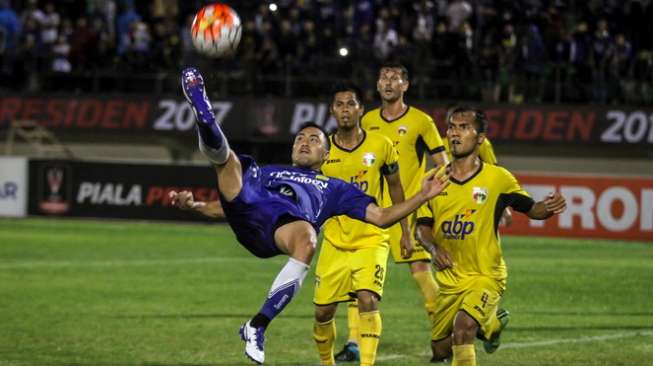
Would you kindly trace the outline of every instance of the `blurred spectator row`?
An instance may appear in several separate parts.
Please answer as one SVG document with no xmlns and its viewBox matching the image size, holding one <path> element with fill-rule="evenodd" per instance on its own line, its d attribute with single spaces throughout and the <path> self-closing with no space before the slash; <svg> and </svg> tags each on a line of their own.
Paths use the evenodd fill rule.
<svg viewBox="0 0 653 366">
<path fill-rule="evenodd" d="M 198 55 L 192 47 L 189 30 L 195 11 L 210 1 L 155 0 L 143 1 L 121 0 L 0 0 L 0 91 L 129 92 L 178 92 L 177 73 L 183 65 L 198 64 L 205 69 L 221 70 L 212 79 L 220 92 L 232 94 L 321 96 L 336 79 L 353 79 L 366 88 L 369 99 L 373 98 L 377 67 L 386 60 L 401 61 L 411 70 L 412 96 L 419 98 L 464 99 L 515 102 L 580 102 L 653 104 L 653 36 L 653 22 L 653 0 L 519 0 L 357 0 L 349 1 L 325 0 L 225 1 L 238 11 L 243 22 L 243 34 L 237 56 L 227 60 L 211 60 Z"/>
</svg>

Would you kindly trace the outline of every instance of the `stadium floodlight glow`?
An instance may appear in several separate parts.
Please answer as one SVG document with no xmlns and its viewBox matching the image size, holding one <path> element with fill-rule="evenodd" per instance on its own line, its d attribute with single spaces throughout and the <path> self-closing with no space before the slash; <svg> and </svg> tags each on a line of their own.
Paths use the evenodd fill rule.
<svg viewBox="0 0 653 366">
<path fill-rule="evenodd" d="M 269 10 L 273 12 L 276 12 L 278 8 L 277 4 L 275 3 L 270 3 L 269 6 Z"/>
<path fill-rule="evenodd" d="M 349 50 L 345 47 L 341 47 L 338 51 L 339 55 L 343 57 L 344 57 L 348 56 L 349 52 Z"/>
</svg>

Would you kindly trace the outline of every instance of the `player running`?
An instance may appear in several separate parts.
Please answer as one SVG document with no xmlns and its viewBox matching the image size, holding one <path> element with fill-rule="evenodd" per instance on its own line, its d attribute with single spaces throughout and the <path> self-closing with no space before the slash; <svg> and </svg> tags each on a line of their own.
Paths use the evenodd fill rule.
<svg viewBox="0 0 653 366">
<path fill-rule="evenodd" d="M 475 359 L 474 340 L 478 335 L 484 339 L 484 348 L 490 354 L 499 347 L 501 333 L 508 323 L 508 312 L 499 308 L 499 302 L 506 287 L 507 272 L 501 249 L 498 231 L 498 224 L 504 208 L 509 206 L 533 219 L 543 220 L 564 211 L 566 207 L 565 199 L 558 193 L 552 193 L 544 201 L 536 202 L 524 191 L 511 173 L 504 168 L 484 163 L 479 157 L 479 148 L 485 138 L 487 122 L 481 111 L 465 107 L 458 107 L 451 114 L 448 121 L 447 135 L 454 161 L 450 164 L 452 184 L 420 209 L 418 216 L 418 231 L 421 243 L 431 253 L 434 263 L 438 269 L 436 277 L 440 290 L 435 309 L 436 325 L 432 333 L 434 356 L 433 361 L 442 361 L 453 355 L 453 366 L 472 366 L 476 364 Z"/>
<path fill-rule="evenodd" d="M 433 173 L 424 177 L 422 190 L 405 201 L 387 208 L 378 207 L 373 198 L 363 193 L 355 185 L 321 175 L 318 170 L 328 156 L 329 142 L 323 130 L 314 124 L 305 125 L 296 133 L 292 150 L 292 166 L 273 166 L 259 167 L 251 157 L 236 155 L 230 148 L 227 140 L 218 124 L 205 91 L 203 77 L 196 68 L 188 68 L 182 71 L 181 82 L 184 95 L 195 113 L 200 149 L 213 165 L 217 178 L 222 209 L 239 242 L 254 255 L 263 259 L 285 253 L 290 257 L 273 282 L 267 297 L 258 313 L 241 326 L 240 335 L 245 344 L 245 354 L 257 364 L 264 363 L 264 333 L 271 320 L 281 313 L 299 289 L 306 275 L 314 252 L 319 229 L 328 218 L 338 215 L 344 215 L 382 227 L 387 227 L 411 213 L 423 203 L 443 190 L 448 183 L 448 176 L 442 172 L 438 174 Z M 190 207 L 195 206 L 191 199 L 182 204 Z"/>
<path fill-rule="evenodd" d="M 389 249 L 387 230 L 344 216 L 337 216 L 326 221 L 324 229 L 324 237 L 316 265 L 314 338 L 319 352 L 322 365 L 335 365 L 334 348 L 336 329 L 334 318 L 339 303 L 357 299 L 361 322 L 360 365 L 368 366 L 374 364 L 382 327 L 382 321 L 378 306 L 382 296 Z M 388 138 L 373 132 L 365 132 L 360 126 L 360 118 L 364 112 L 359 89 L 353 85 L 342 84 L 334 90 L 331 111 L 337 122 L 338 128 L 330 137 L 331 143 L 329 158 L 322 166 L 322 172 L 326 175 L 339 178 L 357 185 L 362 191 L 380 201 L 384 190 L 388 190 L 394 203 L 404 201 L 404 193 L 401 185 L 396 151 Z M 407 221 L 403 219 L 402 226 L 408 231 Z"/>
<path fill-rule="evenodd" d="M 399 154 L 400 178 L 406 197 L 411 196 L 420 190 L 420 180 L 426 169 L 426 159 L 429 155 L 437 166 L 444 166 L 447 162 L 446 152 L 441 138 L 431 117 L 418 109 L 405 103 L 403 97 L 409 86 L 408 73 L 402 64 L 388 63 L 380 67 L 377 83 L 377 89 L 382 101 L 382 107 L 370 111 L 364 115 L 361 124 L 364 130 L 381 134 L 391 139 Z M 415 219 L 411 214 L 408 218 L 409 231 L 402 231 L 398 224 L 389 229 L 391 252 L 395 263 L 407 263 L 414 278 L 424 297 L 426 311 L 432 323 L 433 311 L 438 291 L 432 272 L 429 253 L 416 243 L 414 237 Z M 349 335 L 347 343 L 336 357 L 336 361 L 357 361 L 359 330 L 356 304 L 351 303 L 348 309 L 348 319 Z M 389 195 L 384 193 L 384 205 L 390 204 Z"/>
</svg>

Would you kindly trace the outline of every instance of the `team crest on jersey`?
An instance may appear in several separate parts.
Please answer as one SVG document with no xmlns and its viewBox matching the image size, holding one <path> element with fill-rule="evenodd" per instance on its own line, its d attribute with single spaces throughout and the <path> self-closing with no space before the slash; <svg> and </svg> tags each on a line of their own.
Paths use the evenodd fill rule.
<svg viewBox="0 0 653 366">
<path fill-rule="evenodd" d="M 399 136 L 404 136 L 406 134 L 408 130 L 407 126 L 403 125 L 402 125 L 398 127 L 398 132 Z"/>
<path fill-rule="evenodd" d="M 376 159 L 376 157 L 374 153 L 370 152 L 363 154 L 363 158 L 362 161 L 364 166 L 370 167 L 375 163 Z"/>
<path fill-rule="evenodd" d="M 477 204 L 481 204 L 485 203 L 488 197 L 488 189 L 484 187 L 473 187 L 472 197 Z"/>
</svg>

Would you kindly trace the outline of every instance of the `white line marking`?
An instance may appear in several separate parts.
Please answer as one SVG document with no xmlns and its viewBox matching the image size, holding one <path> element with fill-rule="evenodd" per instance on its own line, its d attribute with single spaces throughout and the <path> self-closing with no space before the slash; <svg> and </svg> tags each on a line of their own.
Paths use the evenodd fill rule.
<svg viewBox="0 0 653 366">
<path fill-rule="evenodd" d="M 615 334 L 594 336 L 586 337 L 553 339 L 541 341 L 521 342 L 501 344 L 500 350 L 511 349 L 531 348 L 532 347 L 538 348 L 562 344 L 583 343 L 598 342 L 603 341 L 620 339 L 641 336 L 653 336 L 653 329 L 641 330 Z M 379 355 L 377 358 L 378 361 L 382 361 L 412 357 L 414 358 L 431 357 L 431 352 L 422 352 L 424 353 L 409 355 L 393 354 Z"/>
<path fill-rule="evenodd" d="M 86 262 L 78 261 L 24 261 L 12 263 L 0 263 L 0 270 L 6 269 L 31 268 L 41 268 L 50 267 L 54 268 L 69 267 L 109 267 L 132 266 L 170 265 L 177 265 L 209 263 L 234 262 L 245 263 L 255 262 L 270 263 L 276 263 L 275 259 L 263 261 L 260 258 L 253 257 L 219 257 L 197 258 L 180 259 L 174 260 L 164 259 L 158 260 L 154 259 L 148 260 L 120 260 L 98 261 L 90 261 Z"/>
<path fill-rule="evenodd" d="M 620 339 L 638 336 L 653 336 L 653 329 L 649 330 L 641 330 L 608 335 L 592 336 L 588 337 L 555 339 L 539 341 L 512 343 L 501 345 L 500 349 L 513 349 L 533 347 L 543 347 L 561 344 L 580 343 L 584 343 L 602 341 Z"/>
</svg>

